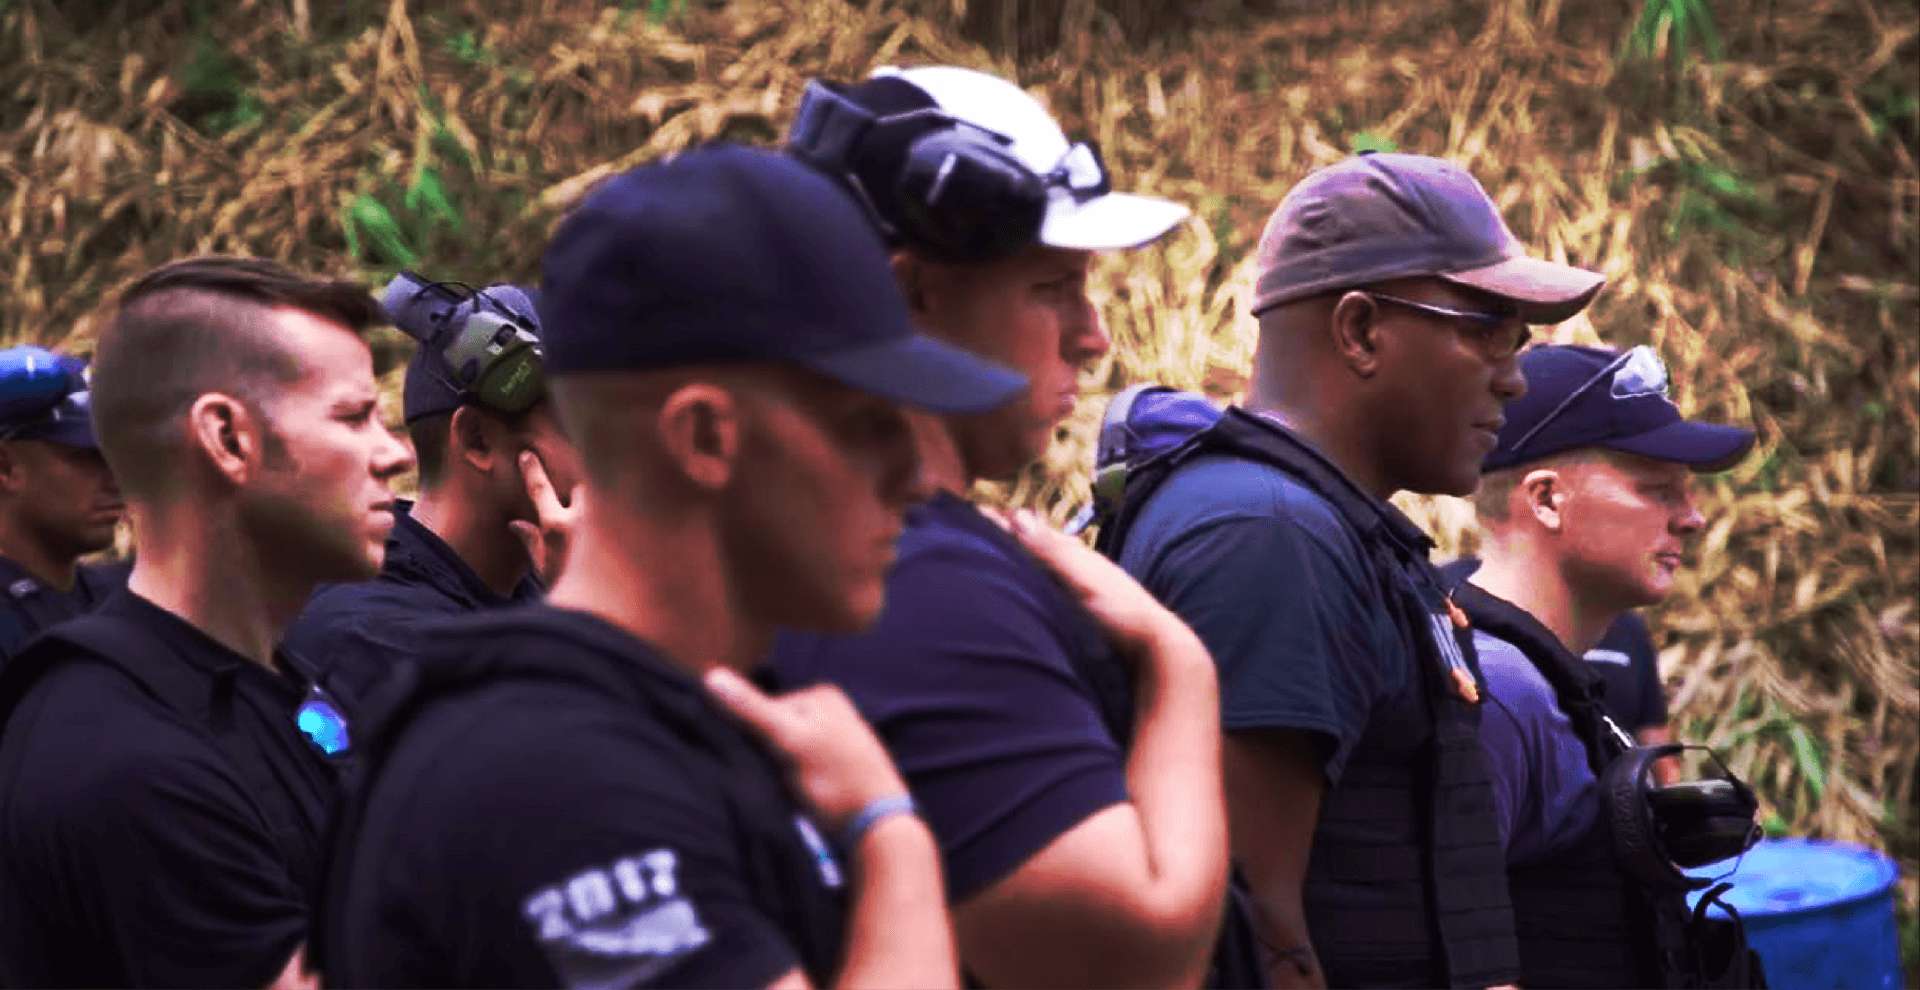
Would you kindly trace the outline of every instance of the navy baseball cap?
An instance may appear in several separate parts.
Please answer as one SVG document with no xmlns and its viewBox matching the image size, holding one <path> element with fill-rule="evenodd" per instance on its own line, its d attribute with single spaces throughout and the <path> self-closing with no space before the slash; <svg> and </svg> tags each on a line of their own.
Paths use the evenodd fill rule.
<svg viewBox="0 0 1920 990">
<path fill-rule="evenodd" d="M 408 364 L 403 385 L 403 420 L 409 424 L 434 415 L 450 413 L 473 400 L 471 395 L 460 388 L 445 356 L 445 329 L 459 327 L 481 306 L 502 308 L 519 318 L 536 337 L 542 336 L 534 291 L 510 284 L 496 284 L 466 295 L 456 304 L 454 295 L 433 292 L 410 273 L 402 273 L 390 282 L 383 295 L 383 306 L 391 323 L 421 343 Z"/>
<path fill-rule="evenodd" d="M 98 449 L 91 419 L 90 398 L 84 362 L 72 356 L 58 354 L 36 346 L 26 345 L 0 350 L 0 439 L 37 439 L 83 449 Z"/>
<path fill-rule="evenodd" d="M 1480 184 L 1462 168 L 1442 159 L 1402 153 L 1368 153 L 1315 171 L 1290 190 L 1271 216 L 1258 246 L 1258 273 L 1253 313 L 1325 292 L 1407 277 L 1435 276 L 1509 300 L 1528 323 L 1549 324 L 1566 320 L 1586 306 L 1605 283 L 1601 274 L 1528 256 Z"/>
<path fill-rule="evenodd" d="M 540 310 L 546 329 L 546 371 L 554 376 L 608 370 L 649 370 L 710 363 L 778 361 L 804 367 L 852 388 L 939 413 L 975 413 L 1002 406 L 1026 389 L 1026 377 L 915 331 L 879 235 L 851 195 L 838 184 L 789 155 L 719 143 L 622 173 L 599 186 L 563 221 L 544 257 Z"/>
<path fill-rule="evenodd" d="M 1573 449 L 1596 447 L 1687 465 L 1698 471 L 1724 470 L 1743 458 L 1753 447 L 1757 435 L 1751 429 L 1686 420 L 1668 396 L 1668 371 L 1655 351 L 1643 345 L 1624 352 L 1592 347 L 1555 345 L 1535 347 L 1521 354 L 1518 362 L 1529 386 L 1524 396 L 1504 407 L 1506 419 L 1495 448 L 1482 463 L 1485 472 L 1521 465 Z"/>
</svg>

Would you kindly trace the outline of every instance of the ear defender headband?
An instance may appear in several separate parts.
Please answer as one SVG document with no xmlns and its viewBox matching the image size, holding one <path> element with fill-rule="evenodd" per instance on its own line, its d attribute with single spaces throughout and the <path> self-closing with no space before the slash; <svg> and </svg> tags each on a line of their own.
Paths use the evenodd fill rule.
<svg viewBox="0 0 1920 990">
<path fill-rule="evenodd" d="M 814 79 L 807 84 L 788 139 L 788 151 L 817 168 L 846 179 L 885 235 L 943 261 L 964 263 L 996 260 L 1038 241 L 1051 187 L 1065 188 L 1080 202 L 1103 195 L 1111 188 L 1104 165 L 1092 144 L 1075 144 L 1051 174 L 1039 175 L 1011 153 L 1012 138 L 930 107 L 879 117 L 846 97 L 839 86 Z M 914 129 L 888 190 L 898 204 L 898 217 L 884 216 L 855 166 L 856 156 L 869 139 L 893 129 Z"/>
<path fill-rule="evenodd" d="M 1713 880 L 1688 876 L 1683 870 L 1737 857 L 1758 841 L 1761 831 L 1754 820 L 1759 804 L 1751 789 L 1728 769 L 1710 749 L 1676 743 L 1630 749 L 1613 761 L 1600 784 L 1620 866 L 1642 883 L 1659 890 L 1691 890 L 1709 887 Z M 1704 749 L 1725 776 L 1652 787 L 1649 782 L 1651 765 L 1660 758 L 1677 755 L 1689 749 Z"/>
<path fill-rule="evenodd" d="M 384 304 L 395 325 L 426 347 L 437 348 L 451 377 L 447 382 L 464 398 L 490 410 L 509 415 L 527 411 L 545 394 L 543 368 L 544 350 L 531 322 L 484 292 L 453 282 L 429 282 L 413 271 L 402 271 L 386 289 Z M 451 325 L 454 312 L 470 299 L 473 303 L 468 314 L 457 326 Z M 456 285 L 468 293 L 464 296 L 449 287 Z"/>
</svg>

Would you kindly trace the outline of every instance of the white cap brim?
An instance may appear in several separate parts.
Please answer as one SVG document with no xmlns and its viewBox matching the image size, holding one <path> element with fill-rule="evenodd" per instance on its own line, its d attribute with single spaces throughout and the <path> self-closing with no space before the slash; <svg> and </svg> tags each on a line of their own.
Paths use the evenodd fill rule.
<svg viewBox="0 0 1920 990">
<path fill-rule="evenodd" d="M 1052 247 L 1093 251 L 1135 248 L 1157 240 L 1190 215 L 1190 210 L 1183 205 L 1155 197 L 1123 193 L 1109 193 L 1079 204 L 1066 195 L 1057 195 L 1051 201 L 1041 227 L 1039 241 Z"/>
</svg>

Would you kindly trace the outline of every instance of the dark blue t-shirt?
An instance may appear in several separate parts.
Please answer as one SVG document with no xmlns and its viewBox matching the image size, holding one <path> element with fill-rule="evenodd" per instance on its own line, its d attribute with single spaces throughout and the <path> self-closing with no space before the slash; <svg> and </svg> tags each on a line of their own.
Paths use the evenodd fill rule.
<svg viewBox="0 0 1920 990">
<path fill-rule="evenodd" d="M 48 627 L 91 611 L 113 592 L 125 587 L 131 565 L 123 562 L 79 566 L 76 570 L 74 587 L 64 592 L 44 584 L 11 559 L 0 557 L 0 663 L 19 652 L 34 636 Z"/>
<path fill-rule="evenodd" d="M 965 501 L 944 494 L 909 512 L 896 566 L 888 578 L 886 605 L 875 627 L 861 636 L 834 637 L 785 632 L 775 651 L 774 668 L 785 686 L 831 681 L 845 691 L 885 742 L 941 846 L 950 899 L 960 903 L 1004 877 L 1057 837 L 1100 810 L 1127 800 L 1124 759 L 1114 734 L 1126 732 L 1115 689 L 1125 675 L 1090 618 L 1027 553 Z"/>
<path fill-rule="evenodd" d="M 1583 656 L 1604 681 L 1603 703 L 1608 712 L 1620 726 L 1630 732 L 1666 725 L 1669 720 L 1668 705 L 1658 666 L 1658 656 L 1645 621 L 1638 614 L 1629 612 L 1624 614 L 1608 627 L 1600 642 Z M 1451 584 L 1465 580 L 1479 567 L 1479 561 L 1471 557 L 1464 557 L 1441 566 L 1441 571 Z"/>
<path fill-rule="evenodd" d="M 1400 727 L 1425 723 L 1424 681 L 1415 667 L 1416 654 L 1383 598 L 1361 541 L 1329 502 L 1289 473 L 1269 464 L 1223 455 L 1198 458 L 1171 475 L 1138 514 L 1120 555 L 1120 563 L 1197 632 L 1219 665 L 1223 727 L 1227 730 L 1287 729 L 1308 732 L 1320 741 L 1328 780 L 1336 785 L 1349 757 L 1362 740 L 1412 753 L 1427 740 Z"/>
<path fill-rule="evenodd" d="M 1599 813 L 1598 783 L 1589 763 L 1587 751 L 1557 699 L 1549 682 L 1518 647 L 1478 629 L 1473 638 L 1488 688 L 1488 703 L 1481 722 L 1480 737 L 1487 750 L 1494 783 L 1495 806 L 1510 866 L 1522 867 L 1544 862 L 1587 838 Z"/>
<path fill-rule="evenodd" d="M 318 956 L 328 986 L 760 987 L 797 968 L 824 987 L 841 964 L 848 869 L 789 791 L 774 758 L 710 700 L 695 677 L 620 628 L 583 612 L 531 605 L 434 623 L 410 672 L 422 692 L 394 718 L 372 720 L 364 738 L 371 761 L 337 833 Z"/>
<path fill-rule="evenodd" d="M 412 503 L 401 499 L 395 511 L 395 525 L 387 540 L 381 572 L 372 580 L 320 587 L 284 636 L 283 646 L 313 666 L 327 689 L 351 714 L 398 659 L 419 653 L 418 627 L 424 621 L 537 601 L 545 589 L 530 574 L 506 598 L 495 593 L 449 545 L 411 515 Z"/>
</svg>

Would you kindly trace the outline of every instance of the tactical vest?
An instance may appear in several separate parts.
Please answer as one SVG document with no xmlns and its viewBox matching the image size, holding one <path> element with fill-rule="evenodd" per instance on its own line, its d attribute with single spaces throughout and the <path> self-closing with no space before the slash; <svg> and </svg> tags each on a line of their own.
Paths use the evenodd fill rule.
<svg viewBox="0 0 1920 990">
<path fill-rule="evenodd" d="M 1614 829 L 1615 803 L 1603 795 L 1603 810 L 1587 834 L 1569 843 L 1564 852 L 1543 862 L 1509 871 L 1522 969 L 1521 984 L 1530 987 L 1764 987 L 1758 963 L 1747 949 L 1740 922 L 1706 918 L 1706 906 L 1720 891 L 1710 891 L 1698 910 L 1688 911 L 1684 885 L 1639 883 L 1623 864 Z M 1584 748 L 1597 781 L 1618 780 L 1622 759 L 1635 750 L 1633 741 L 1607 717 L 1602 703 L 1603 679 L 1527 612 L 1464 581 L 1452 595 L 1474 626 L 1520 649 L 1547 681 Z"/>
<path fill-rule="evenodd" d="M 1477 681 L 1470 636 L 1450 623 L 1440 578 L 1424 554 L 1393 536 L 1378 504 L 1353 488 L 1333 465 L 1276 425 L 1232 407 L 1213 424 L 1166 453 L 1130 468 L 1111 517 L 1102 523 L 1096 546 L 1116 558 L 1133 522 L 1165 477 L 1195 457 L 1224 454 L 1275 466 L 1327 500 L 1363 542 L 1383 606 L 1392 610 L 1425 684 L 1426 705 L 1418 722 L 1393 728 L 1420 742 L 1423 758 L 1413 761 L 1382 751 L 1362 738 L 1337 784 L 1324 795 L 1303 892 L 1313 943 L 1329 985 L 1486 987 L 1515 981 L 1520 969 L 1504 857 L 1494 813 L 1490 776 L 1478 735 L 1480 710 L 1463 698 L 1452 678 L 1448 652 L 1464 660 Z"/>
<path fill-rule="evenodd" d="M 735 836 L 745 887 L 775 925 L 791 937 L 802 967 L 817 980 L 838 968 L 845 918 L 782 909 L 793 901 L 785 893 L 803 884 L 819 885 L 818 872 L 830 855 L 824 847 L 812 847 L 813 860 L 802 862 L 770 853 L 771 843 L 795 843 L 797 805 L 792 804 L 768 755 L 750 746 L 740 733 L 725 727 L 727 719 L 708 707 L 681 703 L 678 694 L 649 684 L 665 675 L 639 663 L 583 657 L 570 650 L 525 652 L 513 657 L 427 665 L 403 658 L 367 698 L 358 720 L 360 772 L 348 787 L 327 839 L 328 861 L 307 953 L 329 985 L 354 986 L 368 983 L 366 975 L 338 969 L 332 942 L 345 929 L 346 893 L 371 795 L 402 734 L 398 729 L 430 704 L 469 690 L 506 683 L 562 685 L 631 707 L 635 718 L 650 720 L 687 744 L 707 765 L 688 775 L 706 790 L 695 798 L 724 809 Z M 493 618 L 466 620 L 468 630 Z"/>
</svg>

